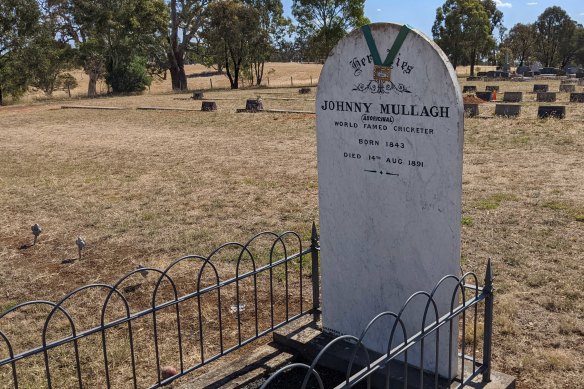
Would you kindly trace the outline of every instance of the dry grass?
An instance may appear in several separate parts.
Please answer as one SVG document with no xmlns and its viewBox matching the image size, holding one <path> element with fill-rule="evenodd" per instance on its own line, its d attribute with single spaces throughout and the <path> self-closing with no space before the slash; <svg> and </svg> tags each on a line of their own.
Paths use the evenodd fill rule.
<svg viewBox="0 0 584 389">
<path fill-rule="evenodd" d="M 205 254 L 223 241 L 244 240 L 260 230 L 297 230 L 307 242 L 311 222 L 318 219 L 314 115 L 289 114 L 235 114 L 235 108 L 243 108 L 245 99 L 274 91 L 243 90 L 206 92 L 206 97 L 217 97 L 218 113 L 60 110 L 55 104 L 0 108 L 0 262 L 5 273 L 0 280 L 0 308 L 35 298 L 57 299 L 77 286 L 96 281 L 111 283 L 140 263 L 158 268 L 187 253 Z M 470 119 L 466 120 L 463 189 L 463 254 L 465 270 L 483 271 L 487 258 L 493 258 L 496 278 L 494 368 L 518 376 L 520 388 L 553 387 L 579 387 L 584 366 L 584 302 L 582 289 L 584 240 L 582 217 L 584 210 L 584 123 L 584 109 L 575 103 L 568 106 L 568 120 L 535 120 L 536 102 L 526 102 L 521 119 Z M 132 107 L 148 105 L 199 107 L 200 102 L 174 99 L 185 95 L 163 94 L 169 89 L 154 90 L 142 96 L 106 98 L 83 103 Z M 266 108 L 314 109 L 314 101 L 265 100 Z M 63 266 L 62 259 L 76 256 L 75 236 L 83 234 L 88 244 L 83 260 Z M 533 83 L 491 82 L 478 84 L 481 91 L 486 84 L 498 84 L 505 91 L 530 91 Z M 18 247 L 31 241 L 30 225 L 40 223 L 44 230 L 37 246 L 23 251 Z M 495 104 L 481 104 L 482 115 L 489 116 Z M 282 97 L 300 97 L 295 89 L 287 89 Z M 136 304 L 146 301 L 138 296 L 148 291 L 139 289 Z M 124 360 L 124 350 L 110 350 Z M 566 104 L 568 94 L 558 96 Z"/>
</svg>

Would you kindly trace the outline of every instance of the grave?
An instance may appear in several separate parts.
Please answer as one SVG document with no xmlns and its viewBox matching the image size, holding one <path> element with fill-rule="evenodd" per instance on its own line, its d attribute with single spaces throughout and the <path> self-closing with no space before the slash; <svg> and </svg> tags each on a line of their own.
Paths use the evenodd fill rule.
<svg viewBox="0 0 584 389">
<path fill-rule="evenodd" d="M 584 72 L 583 72 L 580 71 L 576 73 L 576 78 L 580 79 L 584 78 Z"/>
<path fill-rule="evenodd" d="M 197 100 L 201 100 L 205 97 L 204 96 L 203 92 L 199 91 L 195 91 L 194 93 L 193 91 L 192 99 Z"/>
<path fill-rule="evenodd" d="M 484 101 L 491 101 L 492 97 L 492 92 L 488 91 L 487 92 L 483 92 L 477 91 L 475 94 L 477 97 Z"/>
<path fill-rule="evenodd" d="M 506 102 L 521 102 L 522 100 L 523 92 L 504 92 L 503 97 L 503 101 Z"/>
<path fill-rule="evenodd" d="M 560 85 L 571 84 L 575 84 L 576 82 L 576 80 L 570 79 L 565 79 L 560 81 Z"/>
<path fill-rule="evenodd" d="M 496 104 L 495 111 L 495 116 L 510 117 L 516 117 L 520 115 L 521 111 L 521 105 L 515 104 Z"/>
<path fill-rule="evenodd" d="M 467 81 L 480 81 L 484 78 L 481 76 L 471 76 L 466 78 Z"/>
<path fill-rule="evenodd" d="M 479 105 L 477 104 L 464 104 L 464 108 L 465 116 L 470 117 L 475 117 L 479 116 Z"/>
<path fill-rule="evenodd" d="M 531 68 L 527 66 L 519 66 L 516 71 L 517 74 L 525 75 L 524 73 L 532 71 L 531 70 Z"/>
<path fill-rule="evenodd" d="M 499 86 L 489 85 L 491 86 L 486 86 L 485 89 L 486 91 L 490 91 L 490 92 L 494 91 L 498 92 L 500 91 L 500 87 Z"/>
<path fill-rule="evenodd" d="M 549 88 L 549 85 L 545 84 L 534 84 L 533 88 L 533 92 L 535 93 L 542 92 L 548 92 Z"/>
<path fill-rule="evenodd" d="M 376 23 L 354 31 L 342 39 L 332 51 L 322 69 L 317 96 L 317 144 L 322 268 L 323 328 L 332 333 L 359 336 L 369 321 L 383 310 L 398 312 L 405 300 L 414 292 L 426 289 L 445 275 L 459 273 L 463 126 L 463 101 L 456 75 L 444 53 L 430 40 L 414 30 L 394 24 Z M 436 339 L 427 339 L 424 348 L 424 368 L 450 378 L 456 374 L 455 360 L 456 342 L 448 343 L 448 336 L 440 336 L 439 347 L 434 346 Z M 426 301 L 421 299 L 412 303 L 403 319 L 409 337 L 419 331 Z M 387 352 L 388 330 L 385 326 L 374 326 L 365 339 L 365 345 L 374 351 Z M 451 297 L 438 291 L 435 297 L 440 316 L 449 312 Z M 416 346 L 408 354 L 408 362 L 420 366 L 420 350 Z M 393 344 L 403 341 L 400 329 Z M 436 320 L 432 312 L 426 320 Z M 437 350 L 440 354 L 438 365 L 435 359 Z"/>
<path fill-rule="evenodd" d="M 557 97 L 557 96 L 556 92 L 539 92 L 541 93 L 537 93 L 537 96 L 536 101 L 539 102 L 555 102 Z"/>
<path fill-rule="evenodd" d="M 263 100 L 260 98 L 256 99 L 247 99 L 246 104 L 245 111 L 250 112 L 256 112 L 263 111 Z"/>
<path fill-rule="evenodd" d="M 571 93 L 570 96 L 570 102 L 573 102 L 584 103 L 584 93 Z"/>
<path fill-rule="evenodd" d="M 311 88 L 305 87 L 301 88 L 299 90 L 300 95 L 301 94 L 310 94 L 311 92 Z"/>
<path fill-rule="evenodd" d="M 555 68 L 547 67 L 545 67 L 540 70 L 541 75 L 557 75 L 559 72 L 559 70 Z"/>
<path fill-rule="evenodd" d="M 534 77 L 534 72 L 530 71 L 526 71 L 523 73 L 523 77 Z"/>
<path fill-rule="evenodd" d="M 544 118 L 548 118 L 552 117 L 553 118 L 564 119 L 566 115 L 566 107 L 564 106 L 539 106 L 538 109 L 538 118 L 542 119 Z"/>
<path fill-rule="evenodd" d="M 562 92 L 567 93 L 571 93 L 576 91 L 576 85 L 572 84 L 561 84 L 559 87 L 559 91 Z"/>
<path fill-rule="evenodd" d="M 463 93 L 472 93 L 477 91 L 477 86 L 471 85 L 466 85 L 464 86 L 463 87 Z"/>
<path fill-rule="evenodd" d="M 202 102 L 201 111 L 216 111 L 217 109 L 217 105 L 215 101 L 204 101 Z"/>
</svg>

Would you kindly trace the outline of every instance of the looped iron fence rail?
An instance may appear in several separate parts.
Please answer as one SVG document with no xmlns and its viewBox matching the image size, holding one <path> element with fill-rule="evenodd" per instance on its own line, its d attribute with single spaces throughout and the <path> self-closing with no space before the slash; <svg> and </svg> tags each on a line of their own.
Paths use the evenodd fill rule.
<svg viewBox="0 0 584 389">
<path fill-rule="evenodd" d="M 493 310 L 493 279 L 490 259 L 486 267 L 484 288 L 479 287 L 477 275 L 471 272 L 459 276 L 449 275 L 442 278 L 430 293 L 422 291 L 415 293 L 407 300 L 398 313 L 388 312 L 380 313 L 369 322 L 359 337 L 348 335 L 337 336 L 326 345 L 313 360 L 311 364 L 296 363 L 283 367 L 268 378 L 260 389 L 272 388 L 279 378 L 285 380 L 285 374 L 293 370 L 307 370 L 298 388 L 305 389 L 310 382 L 310 388 L 324 389 L 326 384 L 316 368 L 329 351 L 339 344 L 352 350 L 348 359 L 345 374 L 345 378 L 342 382 L 328 383 L 327 387 L 338 389 L 352 388 L 360 384 L 370 388 L 374 374 L 381 374 L 384 382 L 380 384 L 379 377 L 375 387 L 396 388 L 462 388 L 467 386 L 481 375 L 482 382 L 489 382 L 491 378 L 491 353 Z M 440 378 L 438 367 L 428 372 L 425 367 L 424 353 L 426 352 L 425 342 L 433 342 L 435 346 L 434 364 L 438 366 L 440 357 L 440 331 L 443 327 L 448 330 L 448 374 L 454 380 Z M 370 352 L 364 345 L 364 339 L 374 325 L 384 318 L 393 318 L 393 324 L 387 327 L 388 338 L 386 352 L 372 360 Z M 404 312 L 411 302 L 420 297 L 427 299 L 418 331 L 415 335 L 408 334 L 404 322 Z M 440 317 L 435 299 L 437 291 L 449 281 L 454 282 L 450 302 L 450 308 Z M 408 364 L 408 351 L 419 346 L 419 360 L 415 361 L 417 367 Z M 480 337 L 478 306 L 484 304 L 482 333 Z M 453 329 L 459 323 L 461 327 L 460 340 L 455 338 Z M 477 357 L 477 346 L 482 346 L 482 362 Z M 458 377 L 454 372 L 453 360 L 458 360 Z M 429 314 L 435 317 L 434 321 L 427 323 Z M 453 346 L 459 352 L 453 359 Z M 354 369 L 358 361 L 362 365 L 361 369 Z M 391 372 L 400 369 L 397 375 Z M 466 282 L 472 280 L 472 285 Z M 402 341 L 395 341 L 401 337 Z"/>
<path fill-rule="evenodd" d="M 113 285 L 91 284 L 76 289 L 56 303 L 49 301 L 31 301 L 19 304 L 0 314 L 0 381 L 7 387 L 45 387 L 52 388 L 75 387 L 142 387 L 157 388 L 236 350 L 298 318 L 311 314 L 317 319 L 319 306 L 318 239 L 316 229 L 313 224 L 310 246 L 304 249 L 301 237 L 295 232 L 276 233 L 264 232 L 256 235 L 246 243 L 225 243 L 206 256 L 191 255 L 177 259 L 163 270 L 142 267 L 130 272 Z M 83 310 L 80 318 L 66 306 L 82 294 L 88 295 L 82 304 L 95 303 L 99 309 L 96 324 L 82 330 L 78 322 L 88 322 L 89 313 Z M 231 251 L 235 260 L 235 275 L 226 279 L 219 277 L 225 261 L 212 261 L 226 251 Z M 182 294 L 177 279 L 185 279 L 184 275 L 175 276 L 172 272 L 182 266 L 195 267 L 194 277 L 186 280 L 195 290 Z M 143 292 L 142 301 L 148 301 L 145 309 L 133 310 L 130 305 L 138 291 L 145 288 L 145 282 L 151 286 L 151 294 Z M 258 258 L 252 252 L 252 245 L 263 240 L 267 258 Z M 36 325 L 39 329 L 37 343 L 23 334 Z M 164 365 L 171 365 L 176 371 L 169 377 Z M 142 282 L 124 287 L 129 281 L 137 278 Z M 311 270 L 310 279 L 305 280 L 307 268 Z M 97 298 L 99 292 L 106 293 L 102 301 Z M 54 332 L 67 334 L 53 339 Z M 24 343 L 19 351 L 15 343 Z M 170 297 L 159 303 L 160 296 Z"/>
<path fill-rule="evenodd" d="M 114 284 L 91 284 L 75 289 L 58 302 L 32 301 L 21 303 L 0 314 L 0 381 L 7 387 L 44 387 L 53 388 L 76 387 L 138 387 L 159 388 L 299 318 L 311 314 L 316 322 L 320 316 L 319 283 L 319 243 L 316 228 L 313 224 L 309 247 L 304 249 L 301 237 L 295 232 L 257 234 L 246 243 L 225 243 L 206 256 L 190 255 L 175 260 L 163 270 L 152 268 L 139 268 L 127 274 Z M 424 380 L 432 379 L 435 387 L 439 386 L 439 374 L 429 375 L 424 368 L 424 343 L 434 340 L 436 345 L 436 365 L 439 358 L 438 348 L 441 328 L 449 328 L 448 342 L 459 346 L 459 387 L 463 387 L 481 374 L 484 382 L 490 380 L 493 295 L 491 267 L 489 261 L 483 289 L 479 287 L 475 273 L 445 276 L 431 292 L 420 292 L 413 294 L 398 313 L 384 312 L 374 318 L 359 337 L 345 335 L 334 339 L 310 364 L 292 364 L 275 373 L 263 384 L 265 389 L 287 370 L 302 368 L 307 370 L 301 387 L 306 387 L 312 376 L 318 388 L 325 387 L 315 367 L 329 349 L 340 342 L 350 341 L 355 346 L 346 371 L 346 379 L 334 388 L 350 388 L 365 381 L 369 387 L 374 373 L 385 372 L 389 388 L 391 363 L 401 358 L 404 363 L 404 387 L 408 388 L 408 349 L 421 347 L 417 382 L 424 388 Z M 372 361 L 363 341 L 370 328 L 382 318 L 393 318 L 386 353 Z M 404 310 L 414 299 L 427 298 L 419 333 L 408 335 L 403 322 Z M 449 312 L 439 317 L 434 294 L 449 281 L 454 283 Z M 234 276 L 221 278 L 225 265 L 234 265 Z M 259 256 L 252 247 L 263 239 L 265 256 Z M 213 261 L 230 249 L 230 261 Z M 193 269 L 191 278 L 177 270 L 182 266 Z M 462 330 L 460 339 L 455 339 L 453 328 L 460 323 Z M 482 362 L 477 359 L 477 345 L 482 339 Z M 96 309 L 81 309 L 76 299 L 81 297 L 81 306 L 94 304 Z M 183 293 L 182 284 L 190 285 L 194 290 Z M 176 367 L 170 376 L 164 365 Z M 139 301 L 146 305 L 140 309 L 132 308 Z M 483 316 L 483 327 L 479 329 L 478 316 Z M 449 372 L 453 371 L 452 358 L 449 354 Z M 124 286 L 137 278 L 142 282 Z M 95 323 L 88 319 L 93 311 Z M 364 367 L 353 373 L 359 364 Z M 484 311 L 477 310 L 482 302 Z M 36 339 L 26 333 L 36 333 Z M 428 316 L 436 318 L 431 323 Z"/>
</svg>

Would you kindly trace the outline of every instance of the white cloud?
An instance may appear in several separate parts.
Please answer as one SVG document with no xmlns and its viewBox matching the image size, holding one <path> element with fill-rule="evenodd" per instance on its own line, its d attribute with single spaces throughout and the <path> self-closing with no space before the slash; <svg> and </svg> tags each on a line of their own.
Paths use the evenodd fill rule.
<svg viewBox="0 0 584 389">
<path fill-rule="evenodd" d="M 378 8 L 377 11 L 380 12 L 381 12 L 381 9 Z"/>
<path fill-rule="evenodd" d="M 583 12 L 578 15 L 583 16 L 584 16 L 584 12 Z"/>
<path fill-rule="evenodd" d="M 529 2 L 527 3 L 526 4 L 526 5 L 531 6 L 538 5 L 538 3 L 536 2 Z"/>
<path fill-rule="evenodd" d="M 494 0 L 496 4 L 497 7 L 502 8 L 510 8 L 512 7 L 512 3 L 508 2 L 503 2 L 503 0 Z"/>
</svg>

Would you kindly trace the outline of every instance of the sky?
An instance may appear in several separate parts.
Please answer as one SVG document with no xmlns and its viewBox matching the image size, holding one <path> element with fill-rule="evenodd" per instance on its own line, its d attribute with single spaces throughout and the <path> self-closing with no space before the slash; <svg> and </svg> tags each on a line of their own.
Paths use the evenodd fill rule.
<svg viewBox="0 0 584 389">
<path fill-rule="evenodd" d="M 445 0 L 365 0 L 365 15 L 373 22 L 393 22 L 401 24 L 408 24 L 427 35 L 431 38 L 431 28 L 435 18 L 437 8 L 443 4 Z M 494 0 L 498 5 L 498 9 L 502 11 L 504 15 L 503 22 L 504 26 L 510 29 L 515 23 L 532 23 L 547 7 L 560 6 L 578 23 L 584 24 L 584 0 Z M 291 8 L 292 0 L 282 0 L 287 15 L 291 17 Z"/>
</svg>

